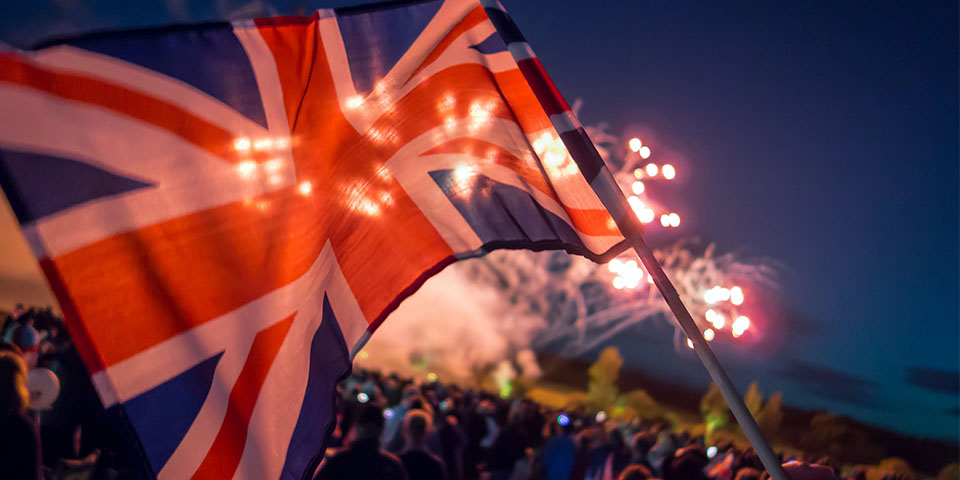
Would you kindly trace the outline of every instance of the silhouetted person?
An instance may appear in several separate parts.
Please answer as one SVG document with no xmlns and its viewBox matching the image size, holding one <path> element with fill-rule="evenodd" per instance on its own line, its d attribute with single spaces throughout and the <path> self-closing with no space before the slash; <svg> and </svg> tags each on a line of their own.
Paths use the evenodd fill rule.
<svg viewBox="0 0 960 480">
<path fill-rule="evenodd" d="M 569 419 L 565 416 L 567 424 L 562 426 L 558 423 L 553 423 L 550 428 L 554 433 L 545 446 L 542 453 L 543 475 L 544 480 L 570 480 L 577 454 L 576 442 L 573 436 L 573 427 L 570 423 Z"/>
<path fill-rule="evenodd" d="M 619 475 L 618 480 L 647 480 L 653 478 L 651 470 L 642 464 L 634 464 L 625 468 Z"/>
<path fill-rule="evenodd" d="M 380 449 L 379 440 L 384 428 L 384 420 L 382 408 L 368 404 L 361 409 L 354 425 L 354 440 L 349 446 L 334 453 L 323 461 L 315 478 L 317 480 L 345 479 L 370 480 L 402 480 L 407 478 L 401 463 L 396 457 Z"/>
<path fill-rule="evenodd" d="M 24 360 L 14 353 L 6 351 L 0 353 L 0 478 L 12 480 L 36 480 L 41 478 L 41 454 L 39 436 L 36 425 L 27 415 L 29 395 L 26 385 L 27 369 Z"/>
<path fill-rule="evenodd" d="M 421 410 L 416 409 L 408 411 L 403 424 L 403 434 L 405 441 L 405 451 L 399 456 L 410 480 L 442 480 L 446 478 L 444 465 L 440 458 L 428 452 L 426 442 L 427 436 L 431 429 L 431 420 L 427 413 Z"/>
</svg>

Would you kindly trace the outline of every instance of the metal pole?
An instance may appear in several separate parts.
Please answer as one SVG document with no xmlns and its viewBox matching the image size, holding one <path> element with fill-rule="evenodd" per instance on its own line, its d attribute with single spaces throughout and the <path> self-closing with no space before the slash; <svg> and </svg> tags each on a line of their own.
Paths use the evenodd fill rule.
<svg viewBox="0 0 960 480">
<path fill-rule="evenodd" d="M 787 476 L 781 465 L 779 457 L 775 454 L 761 432 L 756 422 L 743 400 L 682 301 L 676 289 L 655 257 L 653 252 L 637 231 L 625 235 L 646 269 L 653 278 L 655 284 L 676 318 L 678 323 L 688 338 L 692 341 L 694 350 L 703 365 L 720 390 L 729 407 L 741 428 L 753 446 L 765 468 L 774 480 L 788 480 Z"/>
</svg>

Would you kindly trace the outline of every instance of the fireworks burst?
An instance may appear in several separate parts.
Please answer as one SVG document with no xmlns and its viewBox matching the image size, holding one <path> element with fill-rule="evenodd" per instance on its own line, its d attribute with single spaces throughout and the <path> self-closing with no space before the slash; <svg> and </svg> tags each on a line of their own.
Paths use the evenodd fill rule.
<svg viewBox="0 0 960 480">
<path fill-rule="evenodd" d="M 560 344 L 564 354 L 577 355 L 602 344 L 628 327 L 659 318 L 672 319 L 668 307 L 653 284 L 653 279 L 630 251 L 604 265 L 598 265 L 586 259 L 561 253 L 495 252 L 484 258 L 458 266 L 476 281 L 491 283 L 499 287 L 517 308 L 545 317 L 547 325 L 533 341 L 534 347 Z M 716 255 L 714 245 L 702 247 L 693 241 L 680 241 L 655 251 L 657 258 L 670 277 L 707 340 L 735 340 L 751 334 L 753 324 L 746 314 L 751 287 L 776 287 L 774 271 L 760 263 L 749 264 L 737 261 L 732 254 Z M 656 164 L 653 149 L 639 138 L 631 138 L 625 142 L 605 131 L 605 124 L 587 128 L 603 158 L 611 168 L 633 211 L 646 228 L 676 229 L 681 223 L 681 215 L 650 196 L 647 185 L 656 182 L 672 182 L 679 173 L 673 164 Z M 675 337 L 675 348 L 693 347 L 677 326 Z"/>
<path fill-rule="evenodd" d="M 594 349 L 630 327 L 653 321 L 671 321 L 672 313 L 631 251 L 604 265 L 561 252 L 495 251 L 483 257 L 456 263 L 431 280 L 387 320 L 359 358 L 361 364 L 420 376 L 435 371 L 445 378 L 480 384 L 477 372 L 488 372 L 499 390 L 515 378 L 536 378 L 540 373 L 531 349 L 547 348 L 572 357 Z M 718 255 L 714 247 L 686 239 L 655 250 L 655 255 L 664 268 L 708 341 L 740 341 L 755 334 L 755 326 L 747 314 L 758 287 L 776 287 L 774 272 L 761 263 L 744 263 L 730 253 Z M 639 138 L 624 140 L 606 132 L 605 124 L 586 128 L 645 228 L 677 232 L 682 216 L 653 197 L 649 186 L 659 183 L 669 187 L 682 174 L 675 165 L 657 162 L 656 150 Z M 558 138 L 548 136 L 537 140 L 533 147 L 541 155 L 566 151 Z M 682 352 L 690 345 L 677 325 L 674 336 L 674 348 Z"/>
</svg>

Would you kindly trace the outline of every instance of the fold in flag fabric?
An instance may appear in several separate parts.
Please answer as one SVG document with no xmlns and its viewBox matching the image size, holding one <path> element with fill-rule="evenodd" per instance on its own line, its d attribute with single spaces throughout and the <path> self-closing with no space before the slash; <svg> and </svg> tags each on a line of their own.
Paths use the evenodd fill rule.
<svg viewBox="0 0 960 480">
<path fill-rule="evenodd" d="M 336 384 L 349 373 L 353 356 L 396 306 L 445 265 L 499 248 L 561 249 L 602 262 L 626 247 L 616 222 L 625 214 L 603 208 L 619 191 L 582 129 L 499 3 L 458 0 L 399 3 L 320 11 L 309 17 L 288 17 L 99 34 L 54 42 L 33 51 L 0 51 L 0 183 L 63 310 L 67 327 L 104 406 L 120 411 L 136 434 L 148 469 L 159 478 L 299 478 L 317 463 L 334 422 Z"/>
</svg>

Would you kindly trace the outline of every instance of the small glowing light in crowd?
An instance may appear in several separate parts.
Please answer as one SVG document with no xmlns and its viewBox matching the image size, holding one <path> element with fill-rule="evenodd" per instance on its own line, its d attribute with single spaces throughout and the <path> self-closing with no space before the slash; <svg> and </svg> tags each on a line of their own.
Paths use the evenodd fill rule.
<svg viewBox="0 0 960 480">
<path fill-rule="evenodd" d="M 249 138 L 241 137 L 234 140 L 234 146 L 233 144 L 235 150 L 243 152 L 248 151 L 251 147 L 251 142 Z"/>
<path fill-rule="evenodd" d="M 654 280 L 652 274 L 647 276 L 647 281 L 649 284 L 654 284 Z"/>
<path fill-rule="evenodd" d="M 715 333 L 713 329 L 707 328 L 703 333 L 704 338 L 709 342 L 715 339 Z"/>
<path fill-rule="evenodd" d="M 652 177 L 657 175 L 658 171 L 658 168 L 656 164 L 650 163 L 651 164 L 647 164 L 645 168 L 647 175 Z"/>
<path fill-rule="evenodd" d="M 693 341 L 691 339 L 687 339 L 687 344 L 688 348 L 693 349 L 694 347 Z"/>
<path fill-rule="evenodd" d="M 290 139 L 287 137 L 278 137 L 275 141 L 275 147 L 278 149 L 288 149 L 291 143 Z"/>
<path fill-rule="evenodd" d="M 388 408 L 384 410 L 383 414 L 384 418 L 389 419 L 393 418 L 395 414 L 394 410 L 392 408 Z"/>
<path fill-rule="evenodd" d="M 361 359 L 365 359 L 369 357 L 369 353 L 365 351 L 361 351 L 358 355 Z"/>
<path fill-rule="evenodd" d="M 557 423 L 562 426 L 566 426 L 569 425 L 570 421 L 569 417 L 565 414 L 559 414 L 557 418 Z"/>
<path fill-rule="evenodd" d="M 735 286 L 730 289 L 730 300 L 733 304 L 738 306 L 742 304 L 744 300 L 744 295 L 742 290 L 740 286 Z"/>
<path fill-rule="evenodd" d="M 641 181 L 635 181 L 632 185 L 632 191 L 636 194 L 638 195 L 643 193 L 645 189 L 644 183 Z"/>
<path fill-rule="evenodd" d="M 433 372 L 431 372 L 427 374 L 427 380 L 432 383 L 436 382 L 437 380 L 437 375 Z"/>
<path fill-rule="evenodd" d="M 661 225 L 664 227 L 668 227 L 670 224 L 670 216 L 666 214 L 662 214 L 660 218 Z"/>
<path fill-rule="evenodd" d="M 258 200 L 255 205 L 258 210 L 262 211 L 266 211 L 269 207 L 269 202 L 265 200 Z"/>
<path fill-rule="evenodd" d="M 640 214 L 643 210 L 645 206 L 642 200 L 635 196 L 631 196 L 627 199 L 629 204 L 636 214 Z"/>
<path fill-rule="evenodd" d="M 642 141 L 638 138 L 634 137 L 629 140 L 628 144 L 631 151 L 635 152 L 639 152 L 642 146 Z"/>
<path fill-rule="evenodd" d="M 639 149 L 639 154 L 642 159 L 646 159 L 650 157 L 651 153 L 650 147 L 644 146 Z"/>
<path fill-rule="evenodd" d="M 239 175 L 246 179 L 252 178 L 256 174 L 257 166 L 255 162 L 249 160 L 245 160 L 238 163 L 236 168 Z"/>
<path fill-rule="evenodd" d="M 670 213 L 669 215 L 670 225 L 673 227 L 678 227 L 680 224 L 680 218 L 678 214 L 676 213 Z"/>
<path fill-rule="evenodd" d="M 626 283 L 624 278 L 620 276 L 618 276 L 613 279 L 613 283 L 612 284 L 616 289 L 621 290 L 626 286 L 625 283 Z"/>
<path fill-rule="evenodd" d="M 345 106 L 349 109 L 357 109 L 363 106 L 365 100 L 361 96 L 357 95 L 348 98 L 345 102 Z"/>
<path fill-rule="evenodd" d="M 270 173 L 276 172 L 282 169 L 283 165 L 283 160 L 280 158 L 274 158 L 264 163 L 264 169 L 268 172 L 272 172 Z"/>
<path fill-rule="evenodd" d="M 598 423 L 602 423 L 607 419 L 607 415 L 606 412 L 601 410 L 596 414 L 595 419 Z"/>
<path fill-rule="evenodd" d="M 260 151 L 272 149 L 274 145 L 274 140 L 268 137 L 266 138 L 256 139 L 253 143 L 254 150 Z"/>
<path fill-rule="evenodd" d="M 654 220 L 655 214 L 653 210 L 649 208 L 646 208 L 640 213 L 639 218 L 642 223 L 649 223 Z"/>
<path fill-rule="evenodd" d="M 628 260 L 625 264 L 626 267 L 631 270 L 638 268 L 638 263 L 634 260 Z"/>
<path fill-rule="evenodd" d="M 676 172 L 675 168 L 670 164 L 664 164 L 661 169 L 663 175 L 665 179 L 670 180 L 675 179 Z"/>
<path fill-rule="evenodd" d="M 609 271 L 614 273 L 618 271 L 619 271 L 620 268 L 622 264 L 621 260 L 614 258 L 608 263 L 608 267 Z"/>
<path fill-rule="evenodd" d="M 635 178 L 640 179 L 644 178 L 643 177 L 643 173 L 642 169 L 636 169 L 635 168 L 634 173 Z"/>
<path fill-rule="evenodd" d="M 750 326 L 750 319 L 745 316 L 739 316 L 734 321 L 731 326 L 734 336 L 738 337 L 748 330 Z"/>
<path fill-rule="evenodd" d="M 273 185 L 277 185 L 281 183 L 283 180 L 283 175 L 279 174 L 273 174 L 268 177 L 268 182 Z"/>
<path fill-rule="evenodd" d="M 715 446 L 711 446 L 707 448 L 706 453 L 708 457 L 709 458 L 713 458 L 717 455 L 718 451 L 717 447 Z"/>
<path fill-rule="evenodd" d="M 299 184 L 297 188 L 299 193 L 304 196 L 309 195 L 312 191 L 312 183 L 309 181 L 304 181 Z"/>
<path fill-rule="evenodd" d="M 369 400 L 369 396 L 365 393 L 362 392 L 357 395 L 357 400 L 361 403 L 367 403 Z"/>
</svg>

